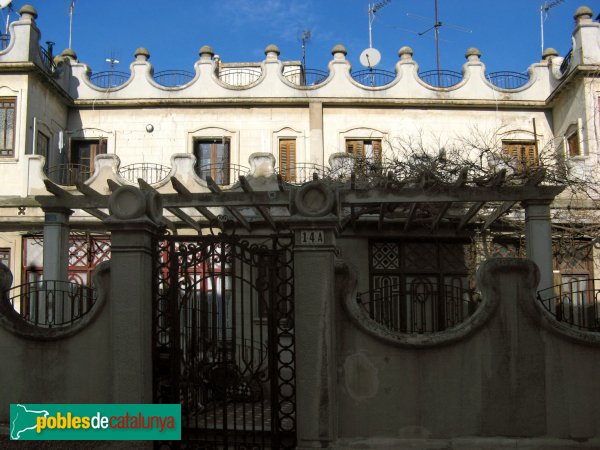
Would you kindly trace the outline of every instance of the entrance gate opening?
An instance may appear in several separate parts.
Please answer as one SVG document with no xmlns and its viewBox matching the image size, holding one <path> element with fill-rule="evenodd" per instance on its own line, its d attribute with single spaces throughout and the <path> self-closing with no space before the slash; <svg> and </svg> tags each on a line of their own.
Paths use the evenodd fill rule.
<svg viewBox="0 0 600 450">
<path fill-rule="evenodd" d="M 155 403 L 180 403 L 182 407 L 182 442 L 175 445 L 182 447 L 253 449 L 294 447 L 296 426 L 295 409 L 294 297 L 293 275 L 292 236 L 277 236 L 251 243 L 233 235 L 199 236 L 168 236 L 158 244 L 155 281 L 153 337 L 154 397 Z"/>
</svg>

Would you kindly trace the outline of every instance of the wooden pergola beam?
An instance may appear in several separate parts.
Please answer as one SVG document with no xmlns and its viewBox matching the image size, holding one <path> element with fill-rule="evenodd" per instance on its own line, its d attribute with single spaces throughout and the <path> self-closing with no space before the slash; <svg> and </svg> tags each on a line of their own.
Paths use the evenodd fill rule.
<svg viewBox="0 0 600 450">
<path fill-rule="evenodd" d="M 266 207 L 259 205 L 255 206 L 255 207 L 263 218 L 269 225 L 273 230 L 277 230 L 277 226 L 275 222 Z M 250 193 L 254 192 L 254 191 L 245 177 L 240 175 L 239 178 L 240 184 L 244 192 Z"/>
<path fill-rule="evenodd" d="M 509 211 L 517 202 L 508 201 L 503 203 L 495 209 L 485 221 L 484 225 L 482 227 L 482 231 L 487 229 L 497 220 L 503 215 Z"/>
<path fill-rule="evenodd" d="M 408 231 L 416 213 L 417 207 L 418 209 L 419 203 L 415 202 L 411 204 L 408 216 L 404 224 L 404 232 Z"/>
<path fill-rule="evenodd" d="M 244 227 L 247 231 L 251 231 L 251 227 L 250 224 L 244 216 L 233 206 L 225 206 L 225 209 Z M 215 194 L 223 194 L 223 191 L 221 189 L 213 179 L 213 178 L 207 175 L 206 180 L 208 188 Z M 249 205 L 243 205 L 246 206 L 256 206 L 251 204 Z M 248 194 L 247 192 L 243 194 Z"/>
<path fill-rule="evenodd" d="M 189 200 L 191 194 L 189 190 L 175 177 L 171 177 L 171 182 L 174 189 L 180 194 Z M 197 205 L 193 206 L 196 210 L 210 221 L 216 220 L 216 216 L 209 210 L 205 207 Z"/>
<path fill-rule="evenodd" d="M 474 204 L 473 204 L 467 212 L 468 213 L 464 214 L 460 222 L 457 227 L 457 231 L 461 231 L 471 220 L 485 204 L 485 202 L 478 202 Z"/>
</svg>

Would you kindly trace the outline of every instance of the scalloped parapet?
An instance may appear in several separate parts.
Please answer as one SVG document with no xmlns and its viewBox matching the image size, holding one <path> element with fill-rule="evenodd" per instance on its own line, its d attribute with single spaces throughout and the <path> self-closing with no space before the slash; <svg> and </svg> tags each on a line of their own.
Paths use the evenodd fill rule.
<svg viewBox="0 0 600 450">
<path fill-rule="evenodd" d="M 100 88 L 90 81 L 91 69 L 85 64 L 79 62 L 74 51 L 66 51 L 56 60 L 69 68 L 54 74 L 60 85 L 65 86 L 72 98 L 83 103 L 89 101 L 96 105 L 109 104 L 114 101 L 136 100 L 151 105 L 177 104 L 208 101 L 244 101 L 276 99 L 307 101 L 314 99 L 364 99 L 370 102 L 394 102 L 398 103 L 419 101 L 440 103 L 469 102 L 473 104 L 490 104 L 522 102 L 545 102 L 564 76 L 556 67 L 561 60 L 552 50 L 545 51 L 541 62 L 534 63 L 528 68 L 529 82 L 515 89 L 504 89 L 490 83 L 480 51 L 473 47 L 465 51 L 467 60 L 462 68 L 462 80 L 448 87 L 438 87 L 428 84 L 419 77 L 419 67 L 410 47 L 401 47 L 395 73 L 389 72 L 390 81 L 381 86 L 372 86 L 359 83 L 353 79 L 351 66 L 347 59 L 348 50 L 340 43 L 332 47 L 332 59 L 328 66 L 329 74 L 318 83 L 308 86 L 298 86 L 284 77 L 284 64 L 280 59 L 280 48 L 273 43 L 265 47 L 265 59 L 259 64 L 223 64 L 209 45 L 200 48 L 192 79 L 184 84 L 175 86 L 165 86 L 155 82 L 153 67 L 149 61 L 150 53 L 146 48 L 138 48 L 130 65 L 130 77 L 123 77 L 123 84 Z M 35 22 L 36 10 L 26 5 L 21 10 L 21 18 L 10 25 L 11 41 L 7 48 L 0 52 L 0 63 L 33 61 L 42 67 L 39 32 Z M 572 66 L 600 64 L 600 24 L 592 20 L 593 12 L 589 7 L 580 7 L 575 14 L 576 24 L 573 36 Z M 251 66 L 253 76 L 247 78 L 247 82 L 229 83 L 218 74 L 227 68 L 229 76 L 232 72 L 247 70 Z"/>
</svg>

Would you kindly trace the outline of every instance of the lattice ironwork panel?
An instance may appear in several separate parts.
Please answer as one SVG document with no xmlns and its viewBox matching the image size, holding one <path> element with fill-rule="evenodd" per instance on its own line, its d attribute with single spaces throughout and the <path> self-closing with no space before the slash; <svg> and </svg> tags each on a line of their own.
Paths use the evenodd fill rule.
<svg viewBox="0 0 600 450">
<path fill-rule="evenodd" d="M 469 256 L 469 245 L 465 245 L 461 243 L 440 243 L 439 253 L 440 255 L 440 269 L 444 272 L 461 272 L 463 273 L 468 271 L 467 263 Z"/>
<path fill-rule="evenodd" d="M 377 270 L 394 270 L 400 268 L 400 249 L 397 243 L 389 242 L 382 242 L 372 244 L 372 267 Z"/>
<path fill-rule="evenodd" d="M 404 244 L 403 254 L 404 266 L 408 272 L 430 271 L 434 271 L 438 269 L 438 261 L 437 246 L 435 243 L 413 242 Z"/>
</svg>

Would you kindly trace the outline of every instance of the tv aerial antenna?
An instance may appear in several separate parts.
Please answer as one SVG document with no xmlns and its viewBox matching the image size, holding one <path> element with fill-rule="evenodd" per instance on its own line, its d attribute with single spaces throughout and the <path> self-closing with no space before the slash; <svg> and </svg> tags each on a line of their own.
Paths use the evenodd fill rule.
<svg viewBox="0 0 600 450">
<path fill-rule="evenodd" d="M 430 27 L 422 32 L 418 32 L 416 35 L 423 36 L 433 30 L 435 39 L 436 47 L 436 68 L 439 78 L 440 70 L 440 48 L 439 44 L 440 40 L 440 28 L 444 26 L 450 29 L 463 32 L 470 33 L 473 31 L 469 29 L 464 27 L 450 24 L 445 24 L 439 20 L 439 4 L 438 0 L 434 0 L 435 12 L 434 24 Z M 431 20 L 425 17 L 419 16 L 415 14 L 407 13 L 407 16 L 419 19 L 426 20 Z"/>
<path fill-rule="evenodd" d="M 306 47 L 312 36 L 311 30 L 306 29 L 301 32 L 300 41 L 301 39 L 302 57 L 302 69 L 306 71 Z"/>
<path fill-rule="evenodd" d="M 0 0 L 0 10 L 5 10 L 3 9 L 8 8 L 8 12 L 6 18 L 5 31 L 5 35 L 8 35 L 8 30 L 10 18 L 10 14 L 13 10 L 11 3 L 12 3 L 12 0 Z"/>
<path fill-rule="evenodd" d="M 105 59 L 105 60 L 110 66 L 112 71 L 113 69 L 114 71 L 115 66 L 121 62 L 116 58 L 116 57 L 114 53 L 111 53 L 111 56 Z"/>
<path fill-rule="evenodd" d="M 540 21 L 541 43 L 541 51 L 543 54 L 544 50 L 544 22 L 548 17 L 549 11 L 564 2 L 564 0 L 554 0 L 550 1 L 546 0 L 540 7 Z"/>
<path fill-rule="evenodd" d="M 359 59 L 362 65 L 372 71 L 374 67 L 378 65 L 381 59 L 381 54 L 377 49 L 373 47 L 372 38 L 372 25 L 375 20 L 377 12 L 389 4 L 392 0 L 382 0 L 376 3 L 368 3 L 368 23 L 369 43 L 369 47 L 362 52 Z"/>
<path fill-rule="evenodd" d="M 71 0 L 69 6 L 69 31 L 68 48 L 72 48 L 72 30 L 73 18 L 76 0 Z"/>
</svg>

